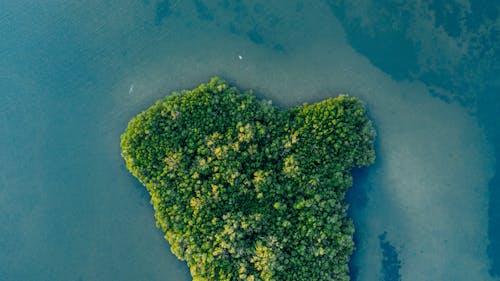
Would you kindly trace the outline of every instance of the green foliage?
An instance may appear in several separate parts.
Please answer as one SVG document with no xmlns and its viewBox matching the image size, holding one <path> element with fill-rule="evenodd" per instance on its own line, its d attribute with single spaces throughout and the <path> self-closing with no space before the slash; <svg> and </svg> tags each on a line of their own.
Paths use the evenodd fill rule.
<svg viewBox="0 0 500 281">
<path fill-rule="evenodd" d="M 354 247 L 352 222 L 346 215 L 347 206 L 344 199 L 347 188 L 352 185 L 351 168 L 372 164 L 375 157 L 373 146 L 375 134 L 362 104 L 358 99 L 344 95 L 313 104 L 282 110 L 265 101 L 258 100 L 249 93 L 242 94 L 219 78 L 213 78 L 210 82 L 190 91 L 185 91 L 168 96 L 131 120 L 121 140 L 122 154 L 128 168 L 146 187 L 151 195 L 158 226 L 164 231 L 174 253 L 179 259 L 187 261 L 194 280 L 349 280 L 347 264 Z"/>
</svg>

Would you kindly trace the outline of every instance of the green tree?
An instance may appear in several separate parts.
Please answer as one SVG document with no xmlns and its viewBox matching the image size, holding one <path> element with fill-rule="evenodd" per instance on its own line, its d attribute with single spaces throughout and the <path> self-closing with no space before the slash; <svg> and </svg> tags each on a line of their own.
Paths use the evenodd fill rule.
<svg viewBox="0 0 500 281">
<path fill-rule="evenodd" d="M 132 119 L 121 139 L 122 155 L 130 172 L 143 183 L 151 195 L 158 227 L 163 230 L 173 252 L 179 259 L 187 261 L 194 280 L 274 280 L 349 280 L 348 260 L 354 248 L 352 236 L 354 231 L 353 224 L 346 214 L 345 193 L 352 183 L 350 169 L 371 164 L 375 158 L 373 146 L 375 134 L 362 103 L 356 98 L 343 95 L 316 103 L 283 110 L 266 101 L 257 100 L 251 93 L 242 93 L 219 78 L 214 79 L 192 90 L 169 95 Z"/>
</svg>

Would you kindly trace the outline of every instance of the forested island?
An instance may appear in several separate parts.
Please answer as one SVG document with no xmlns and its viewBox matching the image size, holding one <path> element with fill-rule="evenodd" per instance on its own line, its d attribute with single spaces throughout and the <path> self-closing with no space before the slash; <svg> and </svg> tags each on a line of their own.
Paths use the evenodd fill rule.
<svg viewBox="0 0 500 281">
<path fill-rule="evenodd" d="M 354 227 L 346 213 L 345 192 L 352 184 L 351 168 L 370 165 L 375 159 L 373 144 L 375 133 L 361 100 L 343 95 L 309 105 L 305 104 L 285 110 L 257 98 L 251 93 L 242 93 L 219 78 L 212 78 L 210 82 L 191 90 L 169 95 L 131 120 L 121 139 L 122 155 L 130 172 L 144 184 L 150 194 L 158 227 L 163 230 L 173 252 L 179 259 L 187 261 L 194 281 L 233 280 L 298 281 L 349 280 L 348 262 L 354 247 L 353 239 Z"/>
</svg>

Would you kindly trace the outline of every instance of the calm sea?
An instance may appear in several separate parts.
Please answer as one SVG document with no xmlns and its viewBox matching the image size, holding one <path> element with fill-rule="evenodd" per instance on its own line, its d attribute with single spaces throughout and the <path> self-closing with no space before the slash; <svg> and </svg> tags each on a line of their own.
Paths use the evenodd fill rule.
<svg viewBox="0 0 500 281">
<path fill-rule="evenodd" d="M 355 171 L 354 185 L 349 194 L 350 212 L 356 225 L 357 250 L 351 262 L 352 280 L 500 280 L 500 120 L 498 2 L 477 0 L 449 1 L 415 1 L 179 0 L 40 1 L 0 0 L 0 280 L 191 280 L 187 266 L 172 255 L 160 231 L 156 228 L 148 193 L 126 170 L 120 157 L 119 138 L 129 119 L 172 91 L 193 87 L 215 75 L 221 76 L 242 89 L 254 89 L 257 95 L 286 107 L 347 93 L 364 99 L 377 129 L 377 163 L 369 168 Z"/>
</svg>

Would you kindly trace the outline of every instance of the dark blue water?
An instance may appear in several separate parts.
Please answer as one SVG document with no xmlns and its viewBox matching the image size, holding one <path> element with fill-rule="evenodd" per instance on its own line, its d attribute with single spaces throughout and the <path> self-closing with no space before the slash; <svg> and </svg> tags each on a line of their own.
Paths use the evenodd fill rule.
<svg viewBox="0 0 500 281">
<path fill-rule="evenodd" d="M 192 87 L 214 75 L 220 75 L 243 89 L 253 88 L 259 96 L 270 99 L 284 107 L 318 100 L 344 92 L 361 97 L 366 103 L 377 129 L 377 163 L 372 167 L 355 173 L 355 185 L 348 198 L 356 228 L 357 249 L 351 264 L 354 280 L 496 280 L 500 277 L 500 158 L 499 98 L 498 5 L 493 1 L 427 1 L 417 4 L 398 1 L 228 1 L 186 0 L 100 1 L 0 1 L 0 226 L 0 280 L 190 280 L 187 267 L 170 253 L 169 246 L 155 226 L 153 212 L 146 192 L 126 170 L 119 155 L 119 137 L 130 118 L 170 91 Z"/>
<path fill-rule="evenodd" d="M 468 7 L 462 3 L 450 1 L 425 1 L 423 5 L 415 4 L 399 4 L 394 1 L 379 1 L 365 4 L 373 13 L 370 26 L 362 26 L 363 15 L 351 7 L 357 5 L 346 1 L 328 1 L 331 8 L 346 30 L 348 39 L 354 48 L 366 56 L 374 64 L 397 80 L 419 80 L 432 87 L 437 87 L 431 93 L 447 102 L 458 102 L 470 110 L 472 114 L 476 115 L 490 143 L 494 145 L 492 153 L 498 160 L 500 155 L 500 128 L 498 124 L 499 118 L 497 114 L 500 109 L 500 81 L 499 77 L 500 49 L 498 45 L 498 27 L 493 27 L 494 22 L 498 23 L 499 4 L 492 1 L 479 0 L 467 2 Z M 489 182 L 488 236 L 489 240 L 488 253 L 490 260 L 489 271 L 491 275 L 500 279 L 500 161 L 493 167 L 494 175 Z M 419 48 L 420 45 L 429 44 L 428 38 L 415 36 L 415 29 L 420 27 L 414 23 L 425 22 L 420 16 L 433 14 L 432 27 L 422 28 L 429 31 L 440 29 L 440 36 L 446 37 L 444 42 L 435 41 L 431 44 L 442 58 L 428 58 L 424 48 Z M 445 43 L 468 44 L 468 48 L 457 57 L 451 50 L 447 52 Z M 435 63 L 431 68 L 418 63 L 420 58 L 434 59 Z M 440 93 L 440 88 L 453 93 L 452 95 Z"/>
</svg>

